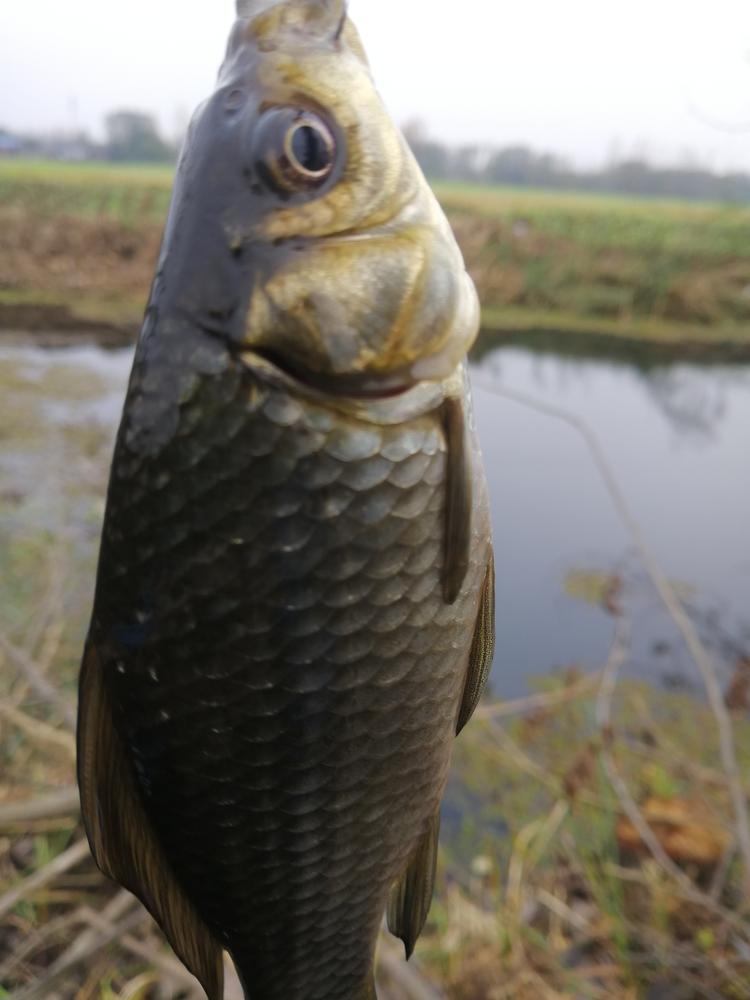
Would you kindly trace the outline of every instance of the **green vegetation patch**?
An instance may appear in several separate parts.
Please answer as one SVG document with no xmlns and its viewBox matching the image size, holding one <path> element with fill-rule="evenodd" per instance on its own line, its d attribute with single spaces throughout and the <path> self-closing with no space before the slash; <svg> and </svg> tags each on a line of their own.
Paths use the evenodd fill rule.
<svg viewBox="0 0 750 1000">
<path fill-rule="evenodd" d="M 440 182 L 435 189 L 448 214 L 480 294 L 486 328 L 505 333 L 546 330 L 584 333 L 593 340 L 614 337 L 681 346 L 749 344 L 750 336 L 750 208 L 731 205 L 473 186 Z M 95 304 L 124 299 L 143 305 L 152 276 L 158 239 L 167 213 L 173 177 L 172 167 L 48 163 L 17 160 L 0 163 L 0 291 L 41 295 L 54 289 L 57 303 L 70 310 L 76 297 Z"/>
<path fill-rule="evenodd" d="M 12 207 L 43 217 L 59 215 L 80 216 L 87 218 L 108 217 L 132 225 L 144 222 L 164 221 L 169 203 L 174 172 L 171 166 L 137 165 L 127 166 L 99 163 L 64 163 L 18 160 L 0 160 L 0 209 Z"/>
<path fill-rule="evenodd" d="M 457 740 L 441 840 L 440 894 L 418 953 L 447 987 L 448 996 L 479 1000 L 503 983 L 505 996 L 530 1000 L 539 996 L 610 998 L 659 996 L 668 981 L 676 988 L 675 996 L 745 997 L 750 968 L 750 926 L 728 781 L 722 766 L 718 729 L 708 706 L 690 696 L 668 693 L 628 679 L 618 686 L 612 703 L 611 722 L 603 732 L 595 721 L 599 681 L 571 672 L 540 680 L 536 704 L 486 707 Z M 750 776 L 750 723 L 743 713 L 734 714 L 733 735 L 742 776 Z M 654 856 L 630 816 L 634 809 L 669 864 Z"/>
<path fill-rule="evenodd" d="M 494 329 L 553 328 L 668 342 L 747 342 L 750 335 L 750 210 L 734 206 L 666 201 L 651 201 L 601 196 L 473 188 L 457 185 L 440 185 L 437 190 L 452 222 L 483 304 L 485 324 Z"/>
</svg>

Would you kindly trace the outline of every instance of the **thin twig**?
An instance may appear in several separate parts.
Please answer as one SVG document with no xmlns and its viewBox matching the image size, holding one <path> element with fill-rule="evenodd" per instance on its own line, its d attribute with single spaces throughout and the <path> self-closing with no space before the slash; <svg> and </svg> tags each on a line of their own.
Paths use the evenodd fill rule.
<svg viewBox="0 0 750 1000">
<path fill-rule="evenodd" d="M 578 432 L 584 440 L 604 482 L 616 511 L 627 530 L 650 579 L 682 637 L 702 676 L 708 699 L 717 724 L 722 762 L 727 776 L 737 828 L 738 843 L 744 866 L 744 889 L 746 898 L 750 900 L 750 815 L 738 764 L 730 715 L 725 703 L 715 668 L 693 624 L 669 580 L 657 560 L 637 520 L 632 512 L 599 440 L 588 424 L 576 415 L 524 393 L 487 384 L 474 379 L 484 389 L 566 423 Z"/>
<path fill-rule="evenodd" d="M 82 839 L 3 895 L 0 899 L 0 919 L 9 912 L 22 900 L 47 885 L 57 877 L 79 864 L 90 854 L 87 840 Z"/>
<path fill-rule="evenodd" d="M 0 806 L 0 830 L 39 820 L 53 819 L 76 816 L 80 809 L 80 800 L 77 788 L 71 787 L 55 793 L 23 802 L 15 802 Z"/>
<path fill-rule="evenodd" d="M 728 845 L 713 875 L 710 887 L 708 891 L 711 898 L 718 903 L 722 896 L 737 850 L 737 846 L 736 841 L 732 840 Z"/>
<path fill-rule="evenodd" d="M 570 808 L 568 803 L 562 798 L 556 801 L 550 813 L 546 817 L 535 820 L 522 829 L 513 841 L 513 851 L 508 870 L 506 894 L 512 904 L 517 921 L 521 924 L 521 912 L 523 904 L 523 888 L 524 876 L 530 868 L 534 868 L 569 814 Z"/>
<path fill-rule="evenodd" d="M 125 950 L 142 959 L 173 981 L 194 990 L 197 984 L 196 980 L 181 963 L 167 954 L 159 950 L 153 945 L 148 944 L 127 933 L 119 943 Z M 105 921 L 98 921 L 99 928 L 105 926 Z"/>
<path fill-rule="evenodd" d="M 698 889 L 666 852 L 658 838 L 637 804 L 618 769 L 611 749 L 612 737 L 611 708 L 619 671 L 626 659 L 630 648 L 630 629 L 627 620 L 621 616 L 615 618 L 615 632 L 609 657 L 604 669 L 596 706 L 596 721 L 601 733 L 601 746 L 600 755 L 607 778 L 616 794 L 621 807 L 659 867 L 677 884 L 686 898 L 714 913 L 747 935 L 747 925 L 742 919 L 725 908 L 709 895 Z"/>
<path fill-rule="evenodd" d="M 535 891 L 535 895 L 539 903 L 548 909 L 562 920 L 581 932 L 590 934 L 592 929 L 589 921 L 574 911 L 565 901 L 558 898 L 548 891 L 540 888 Z"/>
<path fill-rule="evenodd" d="M 44 639 L 44 635 L 51 623 L 57 622 L 61 623 L 64 617 L 63 610 L 63 597 L 65 581 L 69 570 L 70 533 L 67 527 L 69 520 L 64 514 L 58 522 L 53 544 L 48 550 L 44 566 L 40 568 L 40 578 L 46 581 L 45 589 L 37 604 L 38 612 L 30 621 L 24 635 L 24 648 L 31 650 L 36 648 L 38 643 Z"/>
<path fill-rule="evenodd" d="M 518 768 L 533 777 L 550 790 L 554 795 L 559 796 L 562 791 L 562 786 L 559 780 L 527 754 L 523 750 L 501 725 L 493 719 L 489 719 L 489 730 L 508 756 Z"/>
<path fill-rule="evenodd" d="M 95 941 L 99 933 L 107 932 L 123 917 L 131 910 L 137 907 L 141 919 L 145 918 L 147 914 L 133 895 L 125 889 L 120 889 L 108 902 L 102 910 L 98 911 L 86 906 L 81 908 L 82 919 L 89 924 L 91 929 L 79 937 L 61 957 L 60 961 L 74 958 L 78 952 L 86 952 Z"/>
<path fill-rule="evenodd" d="M 16 945 L 13 951 L 0 966 L 0 983 L 7 981 L 12 973 L 37 951 L 50 945 L 52 941 L 65 935 L 69 937 L 72 930 L 82 920 L 80 908 L 76 909 L 46 923 L 37 930 L 32 930 L 20 944 Z"/>
<path fill-rule="evenodd" d="M 633 743 L 630 748 L 632 754 L 650 761 L 660 761 L 675 769 L 676 773 L 682 775 L 692 784 L 698 784 L 711 786 L 728 791 L 728 780 L 726 774 L 719 770 L 702 765 L 688 758 L 677 743 L 667 738 L 663 731 L 659 731 L 658 745 L 640 745 Z M 743 785 L 747 792 L 749 785 L 748 780 L 744 780 Z"/>
<path fill-rule="evenodd" d="M 16 994 L 13 1000 L 47 1000 L 57 985 L 75 968 L 83 962 L 90 961 L 114 941 L 124 936 L 145 919 L 147 913 L 141 908 L 127 914 L 117 923 L 111 922 L 114 909 L 112 902 L 122 906 L 121 897 L 128 897 L 125 911 L 136 901 L 129 894 L 123 892 L 114 898 L 104 912 L 109 910 L 108 919 L 101 919 L 101 928 L 83 934 L 49 968 L 43 978 Z"/>
<path fill-rule="evenodd" d="M 76 711 L 71 703 L 45 676 L 42 670 L 24 650 L 18 648 L 0 632 L 0 649 L 22 674 L 40 698 L 58 708 L 66 724 L 71 731 L 75 731 L 76 725 Z"/>
<path fill-rule="evenodd" d="M 609 781 L 617 795 L 621 807 L 656 861 L 668 874 L 692 894 L 695 890 L 692 883 L 666 853 L 656 835 L 646 820 L 617 769 L 611 750 L 611 707 L 620 669 L 626 661 L 630 646 L 630 631 L 628 621 L 619 615 L 615 620 L 615 633 L 609 657 L 603 673 L 596 704 L 596 723 L 602 735 L 601 758 Z"/>
<path fill-rule="evenodd" d="M 586 676 L 580 680 L 559 690 L 541 693 L 503 702 L 480 705 L 475 712 L 476 718 L 488 718 L 495 719 L 511 717 L 554 708 L 583 696 L 596 687 L 601 677 L 597 672 Z"/>
<path fill-rule="evenodd" d="M 51 744 L 62 749 L 75 760 L 76 750 L 75 737 L 68 731 L 63 731 L 30 716 L 9 704 L 0 702 L 0 717 L 4 717 L 10 723 L 38 742 Z"/>
</svg>

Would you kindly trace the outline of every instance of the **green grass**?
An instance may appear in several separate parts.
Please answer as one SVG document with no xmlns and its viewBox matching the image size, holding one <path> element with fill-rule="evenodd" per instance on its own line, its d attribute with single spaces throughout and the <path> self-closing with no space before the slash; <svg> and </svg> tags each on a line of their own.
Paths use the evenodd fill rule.
<svg viewBox="0 0 750 1000">
<path fill-rule="evenodd" d="M 440 183 L 434 187 L 453 225 L 482 300 L 485 328 L 500 335 L 543 329 L 584 334 L 591 338 L 611 338 L 693 348 L 730 344 L 750 351 L 750 208 L 730 205 Z M 31 224 L 63 218 L 72 226 L 104 220 L 142 234 L 164 224 L 174 175 L 171 166 L 48 163 L 38 161 L 0 160 L 0 221 L 11 227 L 21 219 Z M 0 282 L 3 293 L 44 293 L 49 269 L 41 259 L 38 281 Z M 136 316 L 145 298 L 154 261 L 144 260 L 140 289 L 126 293 L 136 305 L 125 313 Z M 55 300 L 72 313 L 80 285 L 68 291 L 63 287 L 54 288 Z M 118 300 L 115 275 L 99 300 Z M 80 250 L 83 275 L 88 265 L 85 241 Z"/>
<path fill-rule="evenodd" d="M 492 187 L 442 182 L 433 186 L 441 202 L 449 212 L 466 212 L 484 218 L 511 223 L 525 223 L 547 236 L 573 240 L 590 249 L 623 250 L 716 256 L 728 255 L 750 260 L 750 208 L 728 204 L 578 193 Z"/>
<path fill-rule="evenodd" d="M 625 341 L 648 340 L 659 346 L 710 347 L 725 344 L 730 345 L 747 339 L 750 343 L 750 331 L 745 323 L 710 325 L 661 320 L 657 318 L 631 317 L 615 320 L 572 312 L 528 309 L 517 307 L 500 308 L 488 307 L 483 310 L 483 328 L 486 333 L 534 333 L 538 331 L 553 331 L 562 334 L 589 334 L 593 336 L 603 335 Z"/>
<path fill-rule="evenodd" d="M 142 185 L 157 185 L 170 189 L 175 169 L 171 165 L 137 164 L 120 164 L 100 162 L 67 162 L 26 159 L 0 159 L 0 182 L 40 182 L 74 186 L 94 181 L 108 180 L 112 184 L 121 184 L 129 186 Z"/>
<path fill-rule="evenodd" d="M 437 186 L 437 193 L 451 220 L 480 293 L 487 329 L 504 332 L 534 329 L 554 329 L 690 346 L 725 342 L 750 345 L 750 209 L 731 205 L 477 187 L 452 184 Z"/>
<path fill-rule="evenodd" d="M 40 215 L 78 215 L 89 218 L 103 215 L 127 223 L 163 220 L 168 208 L 174 171 L 171 166 L 105 164 L 101 163 L 63 163 L 33 160 L 0 160 L 0 208 L 13 206 Z"/>
</svg>

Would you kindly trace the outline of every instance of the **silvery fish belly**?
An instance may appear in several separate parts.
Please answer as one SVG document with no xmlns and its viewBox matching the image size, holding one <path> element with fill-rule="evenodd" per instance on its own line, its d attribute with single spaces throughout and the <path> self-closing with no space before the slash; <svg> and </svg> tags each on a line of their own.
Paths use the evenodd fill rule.
<svg viewBox="0 0 750 1000">
<path fill-rule="evenodd" d="M 251 0 L 240 5 L 216 91 L 195 115 L 180 162 L 160 259 L 136 355 L 111 473 L 93 614 L 81 672 L 79 718 L 79 779 L 86 830 L 99 867 L 139 896 L 212 1000 L 222 998 L 222 951 L 230 951 L 251 1000 L 373 1000 L 375 944 L 383 914 L 410 954 L 427 915 L 433 887 L 440 807 L 454 737 L 472 715 L 491 664 L 494 623 L 493 567 L 486 491 L 471 410 L 464 356 L 478 328 L 476 297 L 445 219 L 374 89 L 359 39 L 340 0 Z"/>
</svg>

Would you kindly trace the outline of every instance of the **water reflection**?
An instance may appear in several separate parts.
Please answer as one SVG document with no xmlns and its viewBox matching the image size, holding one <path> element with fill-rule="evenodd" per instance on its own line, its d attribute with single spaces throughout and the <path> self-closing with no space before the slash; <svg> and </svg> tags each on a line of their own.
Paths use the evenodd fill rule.
<svg viewBox="0 0 750 1000">
<path fill-rule="evenodd" d="M 636 366 L 609 358 L 600 360 L 562 357 L 511 347 L 484 352 L 475 370 L 482 385 L 490 381 L 534 396 L 583 418 L 598 434 L 633 509 L 668 576 L 683 583 L 697 617 L 720 616 L 725 632 L 735 637 L 735 647 L 745 648 L 750 590 L 750 544 L 745 527 L 750 501 L 750 367 L 711 365 Z M 477 387 L 477 411 L 492 493 L 498 580 L 498 651 L 492 678 L 495 693 L 506 696 L 522 693 L 529 675 L 576 662 L 594 668 L 606 658 L 612 628 L 604 612 L 564 595 L 563 580 L 572 568 L 619 573 L 624 577 L 628 611 L 635 619 L 634 669 L 653 679 L 673 678 L 689 684 L 696 680 L 683 649 L 629 552 L 629 543 L 582 440 L 569 426 Z M 732 656 L 726 643 L 716 648 L 730 670 Z"/>
<path fill-rule="evenodd" d="M 743 382 L 746 389 L 750 387 L 747 375 L 738 376 L 725 370 L 718 373 L 718 377 L 708 379 L 704 370 L 684 366 L 676 366 L 670 369 L 653 371 L 644 380 L 649 394 L 666 419 L 683 435 L 696 435 L 706 437 L 714 437 L 727 413 L 727 391 L 729 384 L 736 381 Z"/>
</svg>

